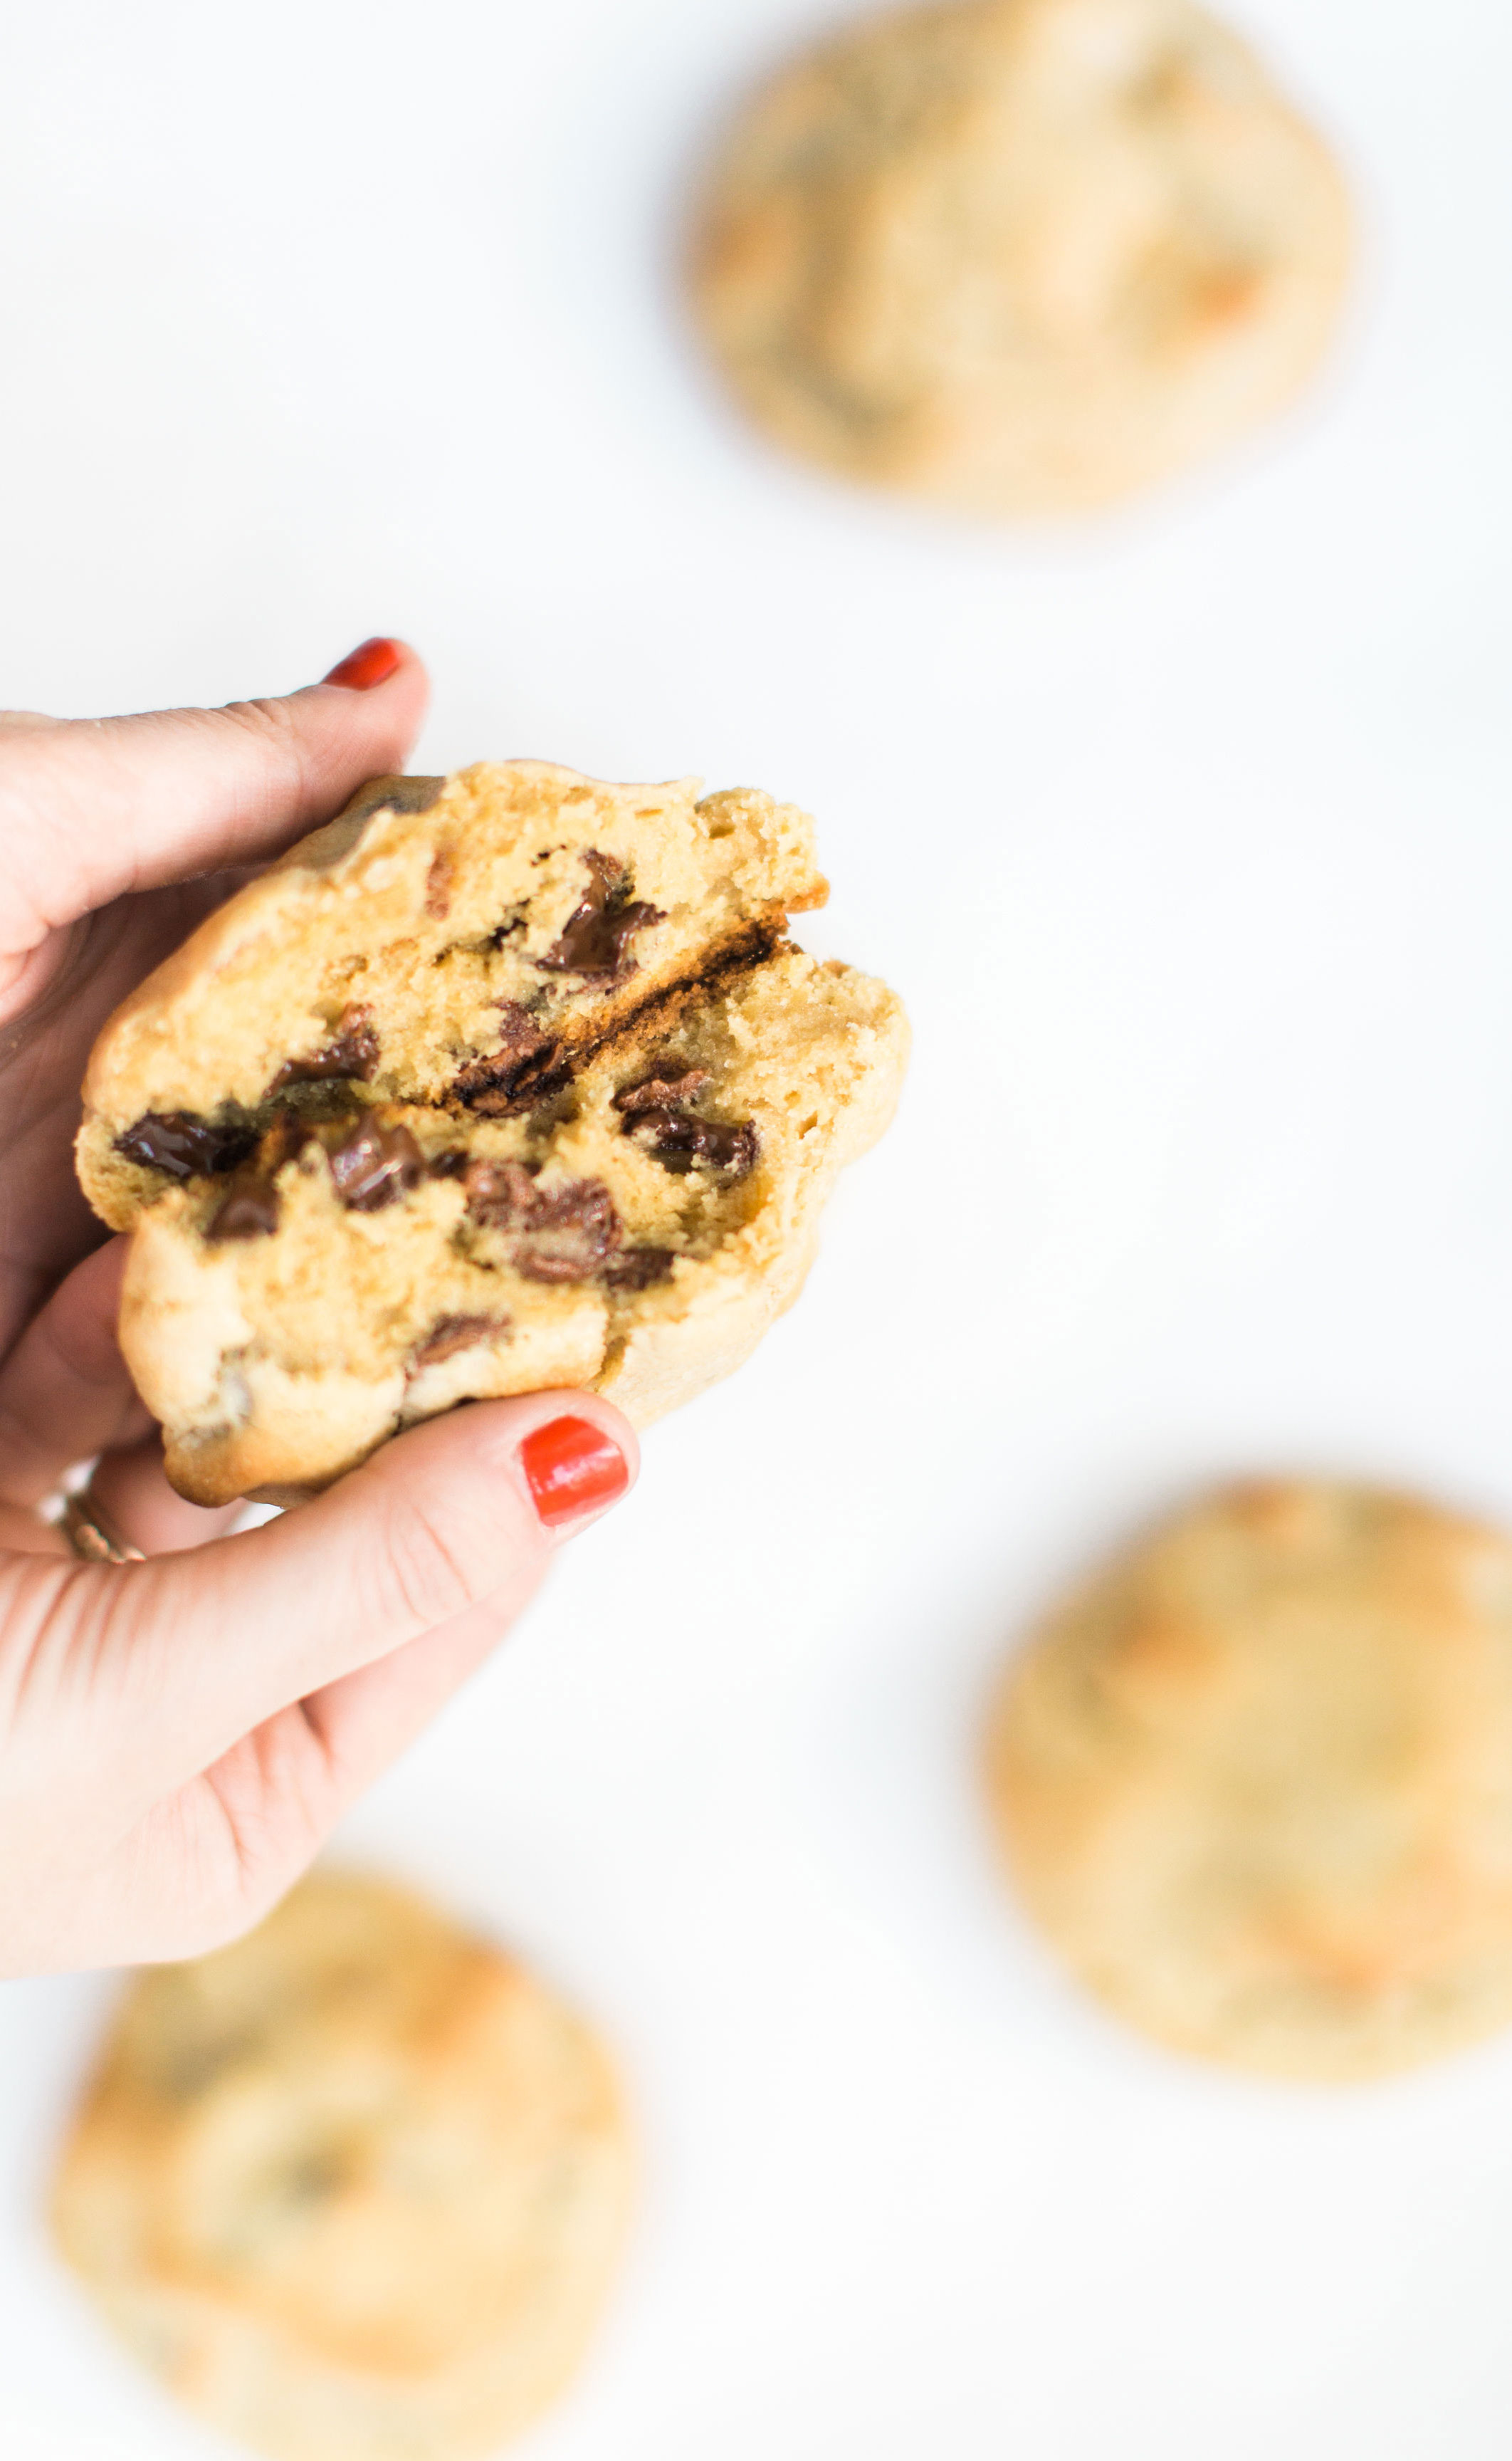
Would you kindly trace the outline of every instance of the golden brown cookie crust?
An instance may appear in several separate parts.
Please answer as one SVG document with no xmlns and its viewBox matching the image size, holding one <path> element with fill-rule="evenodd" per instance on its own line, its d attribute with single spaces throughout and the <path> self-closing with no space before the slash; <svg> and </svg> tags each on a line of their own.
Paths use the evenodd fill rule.
<svg viewBox="0 0 1512 2461">
<path fill-rule="evenodd" d="M 1107 1568 L 1054 1610 L 1010 1670 L 992 1718 L 988 1755 L 989 1798 L 1014 1883 L 1031 1912 L 1079 1979 L 1129 2022 L 1180 2050 L 1279 2076 L 1332 2082 L 1390 2073 L 1446 2054 L 1512 2023 L 1512 1545 L 1503 1533 L 1409 1496 L 1341 1484 L 1281 1480 L 1236 1487 L 1190 1508 Z"/>
<path fill-rule="evenodd" d="M 169 1478 L 193 1501 L 296 1500 L 350 1469 L 391 1432 L 462 1401 L 574 1384 L 605 1392 L 643 1424 L 736 1366 L 799 1288 L 833 1179 L 887 1124 L 905 1065 L 907 1028 L 893 995 L 850 968 L 809 959 L 780 937 L 786 909 L 823 897 L 806 817 L 748 790 L 699 798 L 694 786 L 611 787 L 533 762 L 467 770 L 451 781 L 383 781 L 208 922 L 108 1023 L 90 1063 L 78 1168 L 96 1209 L 135 1235 L 123 1289 L 120 1342 L 140 1392 L 163 1427 Z M 364 1143 L 398 1158 L 386 1185 L 352 1188 L 350 1165 Z M 651 1111 L 636 1108 L 636 1090 L 663 1070 L 672 1081 Z"/>
<path fill-rule="evenodd" d="M 623 2237 L 631 2180 L 626 2124 L 611 2066 L 589 2030 L 520 1967 L 404 1892 L 371 1878 L 322 1872 L 304 1882 L 250 1937 L 202 1960 L 144 1972 L 130 1986 L 65 2148 L 54 2189 L 53 2224 L 63 2254 L 136 2356 L 181 2399 L 225 2433 L 280 2461 L 452 2461 L 493 2450 L 555 2397 L 575 2369 L 601 2308 Z"/>
<path fill-rule="evenodd" d="M 1188 0 L 967 0 L 867 18 L 830 36 L 757 94 L 727 138 L 699 217 L 691 277 L 697 319 L 732 389 L 755 420 L 782 444 L 846 476 L 996 517 L 1078 512 L 1139 491 L 1220 449 L 1285 406 L 1311 374 L 1335 325 L 1350 252 L 1348 200 L 1328 149 L 1279 96 L 1245 44 Z"/>
</svg>

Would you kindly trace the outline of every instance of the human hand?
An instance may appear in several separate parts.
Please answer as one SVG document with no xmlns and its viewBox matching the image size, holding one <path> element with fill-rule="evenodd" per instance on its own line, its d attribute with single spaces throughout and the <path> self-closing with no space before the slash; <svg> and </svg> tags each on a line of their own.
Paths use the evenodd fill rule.
<svg viewBox="0 0 1512 2461">
<path fill-rule="evenodd" d="M 174 1495 L 114 1338 L 124 1240 L 108 1241 L 82 1200 L 71 1164 L 82 1071 L 94 1036 L 116 1004 L 242 877 L 336 811 L 369 777 L 401 767 L 424 712 L 426 678 L 413 653 L 374 642 L 311 688 L 278 700 L 95 722 L 0 715 L 0 1973 L 181 1957 L 231 1937 L 256 1919 L 303 1870 L 340 1814 L 487 1654 L 538 1584 L 553 1545 L 623 1493 L 635 1472 L 635 1438 L 619 1413 L 592 1397 L 555 1393 L 475 1405 L 410 1432 L 296 1515 L 232 1537 L 235 1510 L 208 1513 Z M 71 1463 L 100 1454 L 89 1494 L 145 1561 L 83 1564 L 33 1509 Z"/>
</svg>

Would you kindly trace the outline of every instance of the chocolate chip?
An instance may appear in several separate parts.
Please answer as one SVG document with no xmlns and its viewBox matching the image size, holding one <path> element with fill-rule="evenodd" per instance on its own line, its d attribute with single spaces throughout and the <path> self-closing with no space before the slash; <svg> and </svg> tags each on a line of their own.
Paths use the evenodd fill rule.
<svg viewBox="0 0 1512 2461">
<path fill-rule="evenodd" d="M 507 1116 L 528 1110 L 569 1081 L 570 1068 L 561 1062 L 558 1044 L 519 1003 L 500 1002 L 501 1041 L 497 1052 L 466 1064 L 454 1079 L 451 1091 L 468 1107 L 485 1118 Z"/>
<path fill-rule="evenodd" d="M 464 1148 L 447 1148 L 430 1158 L 427 1167 L 428 1176 L 435 1179 L 448 1179 L 463 1177 L 470 1158 Z"/>
<path fill-rule="evenodd" d="M 525 1221 L 536 1195 L 532 1174 L 521 1163 L 476 1156 L 466 1159 L 463 1176 L 467 1191 L 467 1212 L 485 1227 L 503 1229 L 520 1227 Z"/>
<path fill-rule="evenodd" d="M 150 1112 L 143 1115 L 116 1140 L 116 1149 L 135 1164 L 160 1170 L 179 1182 L 233 1169 L 248 1156 L 257 1141 L 256 1131 L 238 1125 L 217 1125 L 193 1113 L 178 1112 L 163 1114 Z"/>
<path fill-rule="evenodd" d="M 707 1121 L 666 1107 L 649 1107 L 632 1114 L 625 1121 L 625 1133 L 636 1135 L 658 1161 L 674 1173 L 682 1174 L 700 1164 L 735 1181 L 753 1170 L 759 1153 L 759 1137 L 753 1122 L 735 1124 Z"/>
<path fill-rule="evenodd" d="M 248 1174 L 235 1181 L 205 1230 L 205 1237 L 210 1243 L 272 1234 L 279 1225 L 280 1200 L 277 1189 L 260 1175 Z"/>
<path fill-rule="evenodd" d="M 607 1188 L 601 1182 L 586 1180 L 570 1183 L 550 1196 L 536 1198 L 524 1238 L 517 1246 L 513 1262 L 526 1278 L 548 1283 L 578 1281 L 596 1272 L 618 1246 L 623 1235 L 620 1221 Z"/>
<path fill-rule="evenodd" d="M 626 1249 L 608 1262 L 603 1270 L 602 1278 L 608 1287 L 618 1290 L 638 1291 L 669 1278 L 675 1259 L 674 1251 L 647 1246 Z"/>
<path fill-rule="evenodd" d="M 510 1263 L 526 1278 L 548 1283 L 577 1282 L 596 1273 L 621 1245 L 623 1229 L 608 1191 L 602 1182 L 589 1179 L 572 1181 L 548 1191 L 539 1191 L 531 1172 L 522 1164 L 473 1157 L 465 1172 L 469 1214 L 485 1226 L 502 1231 L 508 1240 Z"/>
<path fill-rule="evenodd" d="M 623 884 L 623 866 L 594 849 L 586 849 L 583 857 L 590 874 L 590 887 L 550 950 L 536 962 L 543 969 L 577 974 L 588 985 L 605 988 L 628 979 L 638 970 L 628 944 L 638 931 L 666 918 L 661 910 L 644 902 L 628 903 Z"/>
<path fill-rule="evenodd" d="M 306 1057 L 286 1060 L 267 1088 L 269 1096 L 294 1084 L 343 1079 L 366 1081 L 372 1078 L 379 1059 L 379 1042 L 369 1011 L 360 1007 L 349 1007 L 341 1016 L 332 1040 Z"/>
<path fill-rule="evenodd" d="M 478 1315 L 457 1315 L 439 1317 L 411 1352 L 410 1365 L 412 1374 L 439 1362 L 484 1340 L 508 1331 L 509 1319 Z"/>
<path fill-rule="evenodd" d="M 710 1070 L 693 1067 L 679 1070 L 674 1059 L 661 1062 L 658 1071 L 640 1082 L 622 1088 L 613 1098 L 612 1107 L 623 1113 L 633 1114 L 650 1107 L 680 1108 L 710 1081 Z"/>
<path fill-rule="evenodd" d="M 426 1173 L 423 1156 L 411 1132 L 401 1123 L 386 1126 L 369 1119 L 361 1123 L 327 1153 L 332 1177 L 340 1201 L 349 1209 L 372 1213 L 398 1199 L 402 1193 L 418 1186 Z"/>
</svg>

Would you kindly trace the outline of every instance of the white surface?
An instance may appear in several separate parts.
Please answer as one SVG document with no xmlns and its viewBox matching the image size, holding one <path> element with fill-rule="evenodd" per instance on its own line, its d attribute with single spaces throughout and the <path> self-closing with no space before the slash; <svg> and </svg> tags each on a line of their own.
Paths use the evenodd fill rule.
<svg viewBox="0 0 1512 2461">
<path fill-rule="evenodd" d="M 527 1628 L 351 1824 L 349 1840 L 500 1925 L 599 2014 L 631 2071 L 647 2147 L 645 2215 L 622 2296 L 583 2386 L 520 2451 L 531 2461 L 1501 2461 L 1512 2428 L 1512 2042 L 1393 2087 L 1342 2096 L 1267 2090 L 1185 2069 L 1106 2026 L 1063 1985 L 998 1895 L 972 1790 L 973 1734 L 988 1676 L 1048 1588 L 1148 1509 L 1230 1466 L 1310 1464 L 1389 1473 L 1512 1514 L 1512 892 L 1505 704 L 1512 410 L 1509 20 L 1483 0 L 1257 0 L 1243 12 L 1344 147 L 1362 205 L 1365 255 L 1352 332 L 1329 382 L 1275 439 L 1145 512 L 1032 544 L 851 497 L 772 459 L 727 416 L 680 331 L 671 264 L 683 182 L 742 78 L 829 11 L 807 0 L 431 0 L 428 6 L 60 0 L 7 20 L 0 184 L 0 694 L 79 713 L 289 687 L 381 628 L 415 637 L 437 680 L 420 767 L 520 751 L 608 774 L 761 782 L 815 808 L 836 896 L 802 936 L 886 974 L 910 1000 L 918 1058 L 899 1127 L 841 1195 L 807 1297 L 737 1380 L 652 1435 L 641 1495 L 572 1552 Z M 0 1996 L 5 2178 L 0 2215 L 0 2414 L 6 2461 L 185 2461 L 219 2450 L 114 2357 L 43 2247 L 38 2189 L 103 1986 L 61 1980 Z"/>
</svg>

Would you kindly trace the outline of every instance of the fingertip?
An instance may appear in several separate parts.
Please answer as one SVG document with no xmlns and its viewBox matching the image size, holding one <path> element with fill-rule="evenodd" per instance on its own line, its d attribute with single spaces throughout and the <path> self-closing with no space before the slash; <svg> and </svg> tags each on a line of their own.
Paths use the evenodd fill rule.
<svg viewBox="0 0 1512 2461">
<path fill-rule="evenodd" d="M 400 770 L 405 765 L 424 719 L 431 695 L 429 674 L 418 653 L 401 637 L 384 634 L 372 636 L 341 659 L 321 679 L 291 697 L 306 705 L 323 737 L 345 747 L 347 756 L 356 758 L 364 773 L 358 783 L 388 769 Z"/>
<path fill-rule="evenodd" d="M 429 677 L 423 662 L 413 647 L 398 635 L 380 634 L 369 636 L 336 661 L 310 690 L 330 694 L 412 697 L 417 693 L 429 698 Z"/>
<path fill-rule="evenodd" d="M 586 1392 L 564 1389 L 464 1404 L 391 1441 L 355 1476 L 374 1473 L 409 1484 L 418 1476 L 426 1481 L 501 1480 L 531 1534 L 553 1546 L 596 1519 L 630 1490 L 639 1475 L 639 1449 L 634 1428 L 615 1406 Z"/>
<path fill-rule="evenodd" d="M 405 657 L 405 646 L 393 636 L 377 635 L 369 637 L 335 664 L 321 679 L 325 685 L 355 691 L 369 691 L 384 683 L 397 672 Z"/>
</svg>

